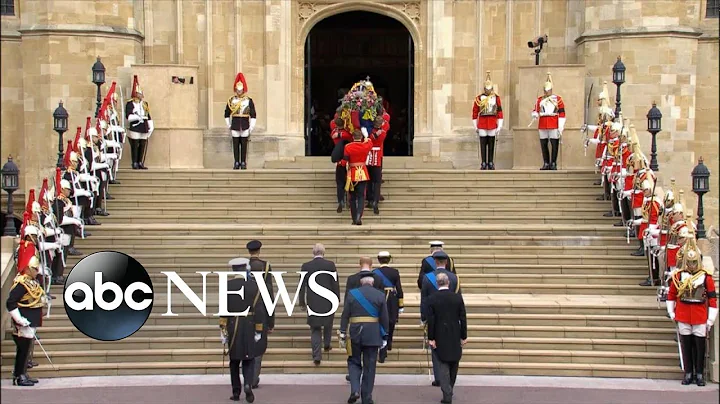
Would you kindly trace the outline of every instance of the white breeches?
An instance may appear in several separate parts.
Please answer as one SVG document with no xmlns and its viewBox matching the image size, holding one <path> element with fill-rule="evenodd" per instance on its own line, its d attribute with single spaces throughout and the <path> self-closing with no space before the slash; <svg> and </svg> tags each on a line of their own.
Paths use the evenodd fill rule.
<svg viewBox="0 0 720 404">
<path fill-rule="evenodd" d="M 76 226 L 82 226 L 82 224 L 79 219 L 72 217 L 67 216 L 63 216 L 63 219 L 61 223 L 61 226 L 73 225 Z"/>
<path fill-rule="evenodd" d="M 65 247 L 70 245 L 71 241 L 71 235 L 69 234 L 63 234 L 59 236 L 60 242 L 61 245 Z"/>
<path fill-rule="evenodd" d="M 539 138 L 542 139 L 559 139 L 559 131 L 556 129 L 539 129 Z"/>
<path fill-rule="evenodd" d="M 699 337 L 706 337 L 707 331 L 707 325 L 705 324 L 696 325 L 692 325 L 680 322 L 677 322 L 678 331 L 680 335 L 693 335 Z"/>
<path fill-rule="evenodd" d="M 136 140 L 147 140 L 149 136 L 149 133 L 141 133 L 132 131 L 128 131 L 127 134 L 129 138 Z"/>
<path fill-rule="evenodd" d="M 491 137 L 495 137 L 497 134 L 498 129 L 497 128 L 495 129 L 478 129 L 478 135 L 481 137 L 485 137 L 489 136 Z"/>
<path fill-rule="evenodd" d="M 250 133 L 248 128 L 248 130 L 241 131 L 231 130 L 231 136 L 234 137 L 249 137 Z"/>
</svg>

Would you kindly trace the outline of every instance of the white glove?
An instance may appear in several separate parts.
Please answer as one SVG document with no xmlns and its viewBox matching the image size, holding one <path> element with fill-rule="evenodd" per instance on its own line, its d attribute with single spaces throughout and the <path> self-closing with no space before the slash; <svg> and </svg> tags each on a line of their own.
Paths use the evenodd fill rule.
<svg viewBox="0 0 720 404">
<path fill-rule="evenodd" d="M 621 170 L 621 174 L 619 174 L 623 177 L 626 177 L 627 175 L 627 170 L 626 168 L 622 168 Z"/>
<path fill-rule="evenodd" d="M 142 119 L 139 115 L 135 114 L 130 114 L 128 117 L 128 121 L 131 122 L 141 122 L 142 120 Z"/>
<path fill-rule="evenodd" d="M 399 315 L 400 314 L 404 313 L 404 308 L 400 308 L 398 311 Z"/>
<path fill-rule="evenodd" d="M 650 229 L 649 232 L 650 235 L 655 236 L 659 235 L 660 234 L 660 230 L 658 229 Z"/>
<path fill-rule="evenodd" d="M 637 220 L 633 220 L 632 223 L 635 225 L 640 225 L 642 223 L 642 219 L 635 219 Z"/>
<path fill-rule="evenodd" d="M 558 123 L 558 130 L 560 133 L 561 135 L 564 130 L 565 122 L 566 122 L 566 118 L 559 118 Z"/>
<path fill-rule="evenodd" d="M 707 323 L 708 327 L 712 327 L 716 318 L 718 314 L 718 308 L 710 307 L 708 309 L 708 316 Z"/>
<path fill-rule="evenodd" d="M 497 122 L 497 128 L 498 132 L 502 129 L 504 120 L 502 119 L 498 119 Z"/>
<path fill-rule="evenodd" d="M 477 121 L 478 121 L 477 119 L 473 119 L 473 127 L 476 131 L 477 133 Z"/>
<path fill-rule="evenodd" d="M 152 120 L 149 120 L 148 123 L 148 136 L 149 138 L 152 134 L 154 130 L 154 125 Z"/>
<path fill-rule="evenodd" d="M 221 330 L 221 341 L 223 345 L 227 344 L 228 340 L 227 342 L 227 337 Z"/>
<path fill-rule="evenodd" d="M 588 125 L 587 124 L 583 124 L 580 129 L 581 132 L 585 132 L 588 128 Z"/>
<path fill-rule="evenodd" d="M 252 118 L 250 119 L 249 128 L 249 132 L 251 133 L 253 132 L 256 125 L 256 118 Z"/>
<path fill-rule="evenodd" d="M 600 143 L 600 139 L 594 138 L 592 139 L 588 139 L 588 143 L 592 143 L 592 144 L 596 145 Z"/>
<path fill-rule="evenodd" d="M 22 327 L 26 327 L 30 325 L 32 323 L 31 322 L 21 315 L 21 314 L 18 308 L 17 308 L 13 310 L 9 312 L 9 313 L 15 322 L 17 324 Z"/>
<path fill-rule="evenodd" d="M 341 349 L 346 349 L 346 343 L 345 334 L 340 334 L 339 343 Z"/>
<path fill-rule="evenodd" d="M 229 118 L 225 118 L 226 125 L 229 130 L 231 127 L 231 118 L 227 117 Z"/>
<path fill-rule="evenodd" d="M 383 340 L 382 344 L 381 349 L 384 349 L 387 345 L 387 341 L 385 340 Z"/>
<path fill-rule="evenodd" d="M 539 118 L 539 116 L 538 112 L 534 111 L 531 113 L 531 117 L 535 119 Z"/>
<path fill-rule="evenodd" d="M 632 195 L 633 191 L 631 190 L 627 190 L 629 191 L 623 191 L 623 193 L 622 193 L 624 197 L 628 198 Z"/>
<path fill-rule="evenodd" d="M 261 339 L 262 335 L 261 333 L 255 333 L 254 337 L 254 341 L 257 342 Z"/>
<path fill-rule="evenodd" d="M 368 138 L 368 134 L 367 129 L 363 127 L 362 129 L 361 127 L 361 131 L 363 134 L 364 138 Z"/>
<path fill-rule="evenodd" d="M 673 322 L 675 319 L 675 309 L 676 303 L 675 301 L 667 300 L 666 303 L 666 307 L 668 314 Z"/>
</svg>

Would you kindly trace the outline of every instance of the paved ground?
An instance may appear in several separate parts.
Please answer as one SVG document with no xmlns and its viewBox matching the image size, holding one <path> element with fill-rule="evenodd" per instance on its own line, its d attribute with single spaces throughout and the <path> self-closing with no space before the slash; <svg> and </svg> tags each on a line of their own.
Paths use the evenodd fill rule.
<svg viewBox="0 0 720 404">
<path fill-rule="evenodd" d="M 701 404 L 719 403 L 718 385 L 711 385 L 701 388 L 694 386 L 681 386 L 677 381 L 529 377 L 471 376 L 459 378 L 454 400 L 454 404 L 480 404 L 484 403 L 503 404 L 536 403 L 559 404 L 603 404 L 607 403 L 628 404 L 646 403 L 651 404 Z M 130 376 L 124 377 L 45 379 L 33 388 L 10 387 L 8 379 L 2 381 L 2 403 L 15 404 L 85 404 L 146 403 L 150 404 L 229 403 L 230 389 L 225 376 L 183 376 L 143 377 Z M 255 391 L 257 404 L 344 404 L 350 391 L 341 376 L 283 375 L 263 375 L 260 388 Z M 427 377 L 403 376 L 380 376 L 374 394 L 376 404 L 438 403 L 441 397 L 440 389 L 429 386 Z"/>
</svg>

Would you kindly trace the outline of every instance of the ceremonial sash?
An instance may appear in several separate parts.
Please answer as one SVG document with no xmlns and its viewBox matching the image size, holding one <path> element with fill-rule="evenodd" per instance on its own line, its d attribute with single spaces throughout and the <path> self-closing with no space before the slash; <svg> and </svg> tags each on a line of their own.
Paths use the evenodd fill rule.
<svg viewBox="0 0 720 404">
<path fill-rule="evenodd" d="M 394 288 L 394 284 L 387 277 L 379 268 L 376 269 L 372 271 L 379 276 L 383 282 L 386 288 Z"/>
<path fill-rule="evenodd" d="M 366 298 L 360 291 L 359 288 L 350 290 L 350 292 L 360 304 L 363 308 L 369 315 L 371 317 L 375 318 L 379 318 L 379 312 Z M 386 332 L 382 325 L 380 325 L 380 331 L 382 336 L 386 336 Z"/>
<path fill-rule="evenodd" d="M 434 273 L 435 272 L 431 272 L 426 274 L 427 279 L 428 279 L 436 290 L 438 290 L 438 287 L 436 277 Z"/>
<path fill-rule="evenodd" d="M 436 266 L 434 259 L 433 260 L 432 256 L 429 256 L 425 258 L 425 262 L 427 262 L 431 267 L 434 272 L 437 269 Z"/>
</svg>

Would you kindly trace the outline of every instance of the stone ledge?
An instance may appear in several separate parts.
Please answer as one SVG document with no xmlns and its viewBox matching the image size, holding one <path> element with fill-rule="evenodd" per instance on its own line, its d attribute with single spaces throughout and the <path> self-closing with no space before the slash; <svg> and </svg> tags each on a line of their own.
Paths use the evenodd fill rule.
<svg viewBox="0 0 720 404">
<path fill-rule="evenodd" d="M 21 39 L 22 34 L 19 31 L 15 30 L 2 30 L 0 33 L 0 40 L 4 41 L 8 41 L 19 42 Z"/>
<path fill-rule="evenodd" d="M 123 27 L 112 27 L 96 25 L 78 24 L 55 24 L 53 25 L 39 25 L 21 26 L 19 30 L 22 36 L 64 35 L 75 36 L 102 37 L 120 38 L 124 39 L 127 38 L 142 42 L 145 36 L 140 32 L 134 29 L 130 29 Z"/>
<path fill-rule="evenodd" d="M 637 28 L 626 28 L 584 31 L 579 37 L 575 39 L 575 44 L 580 45 L 588 42 L 615 39 L 621 39 L 637 37 L 670 37 L 690 38 L 699 38 L 703 33 L 701 30 L 687 27 L 678 27 L 674 29 L 669 29 L 662 27 L 641 27 Z"/>
</svg>

